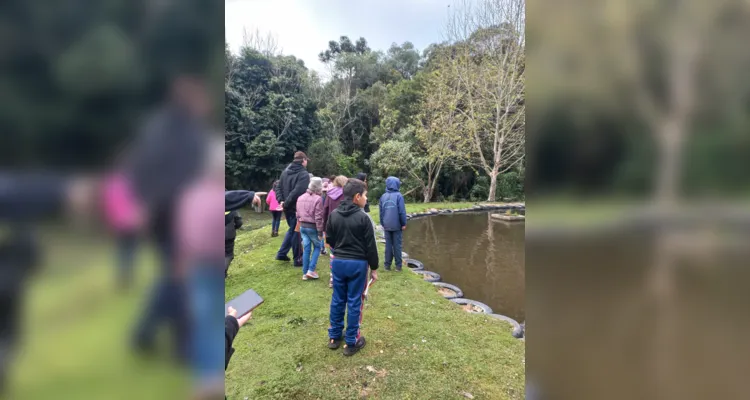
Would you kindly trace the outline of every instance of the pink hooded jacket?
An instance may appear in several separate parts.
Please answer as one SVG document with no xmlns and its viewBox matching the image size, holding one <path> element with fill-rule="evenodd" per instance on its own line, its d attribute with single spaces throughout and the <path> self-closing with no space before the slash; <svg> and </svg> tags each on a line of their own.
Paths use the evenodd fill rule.
<svg viewBox="0 0 750 400">
<path fill-rule="evenodd" d="M 321 235 L 325 230 L 323 215 L 322 196 L 315 194 L 308 190 L 306 193 L 299 197 L 297 201 L 297 219 L 299 221 L 316 225 L 317 230 Z"/>
</svg>

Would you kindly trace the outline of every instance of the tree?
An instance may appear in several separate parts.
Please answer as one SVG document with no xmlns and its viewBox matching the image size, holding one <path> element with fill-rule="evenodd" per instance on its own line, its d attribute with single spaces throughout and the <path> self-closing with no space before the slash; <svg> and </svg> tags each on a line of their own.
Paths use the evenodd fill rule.
<svg viewBox="0 0 750 400">
<path fill-rule="evenodd" d="M 470 139 L 466 143 L 473 157 L 466 160 L 484 171 L 490 178 L 490 190 L 488 201 L 495 201 L 498 176 L 516 167 L 523 162 L 525 154 L 525 13 L 524 0 L 488 0 L 475 7 L 467 0 L 453 13 L 446 30 L 453 41 L 451 48 L 441 51 L 439 68 L 452 70 L 441 74 L 447 85 L 453 85 L 461 97 L 461 106 L 457 108 L 467 121 L 464 126 Z"/>
</svg>

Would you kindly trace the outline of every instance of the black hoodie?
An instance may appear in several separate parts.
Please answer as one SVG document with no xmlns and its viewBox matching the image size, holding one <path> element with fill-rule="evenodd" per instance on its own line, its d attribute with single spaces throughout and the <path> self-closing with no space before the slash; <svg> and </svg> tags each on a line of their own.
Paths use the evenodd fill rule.
<svg viewBox="0 0 750 400">
<path fill-rule="evenodd" d="M 283 171 L 279 180 L 278 190 L 276 192 L 276 197 L 279 202 L 284 202 L 284 210 L 292 213 L 296 212 L 296 204 L 299 197 L 307 191 L 310 181 L 310 177 L 308 172 L 302 164 L 298 162 L 293 162 Z"/>
<path fill-rule="evenodd" d="M 367 214 L 350 199 L 345 199 L 329 217 L 326 229 L 326 241 L 334 250 L 335 257 L 339 259 L 356 260 L 367 260 L 371 270 L 378 270 L 379 259 L 373 226 L 371 221 Z"/>
</svg>

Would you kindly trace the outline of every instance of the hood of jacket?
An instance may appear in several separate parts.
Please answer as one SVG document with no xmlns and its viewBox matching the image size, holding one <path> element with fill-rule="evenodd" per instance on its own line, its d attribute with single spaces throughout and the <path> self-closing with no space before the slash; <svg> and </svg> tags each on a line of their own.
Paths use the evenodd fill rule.
<svg viewBox="0 0 750 400">
<path fill-rule="evenodd" d="M 336 210 L 343 216 L 349 216 L 362 211 L 362 208 L 357 205 L 353 203 L 353 201 L 349 199 L 345 199 L 339 206 Z"/>
<path fill-rule="evenodd" d="M 327 193 L 327 197 L 333 200 L 338 200 L 343 194 L 343 189 L 339 187 L 333 187 L 329 189 Z"/>
<path fill-rule="evenodd" d="M 399 179 L 395 177 L 391 176 L 386 179 L 386 188 L 387 192 L 398 192 L 400 189 L 400 185 L 401 183 Z"/>
<path fill-rule="evenodd" d="M 288 165 L 287 170 L 288 170 L 290 175 L 298 173 L 303 170 L 305 170 L 305 168 L 301 163 L 295 162 L 293 162 Z"/>
</svg>

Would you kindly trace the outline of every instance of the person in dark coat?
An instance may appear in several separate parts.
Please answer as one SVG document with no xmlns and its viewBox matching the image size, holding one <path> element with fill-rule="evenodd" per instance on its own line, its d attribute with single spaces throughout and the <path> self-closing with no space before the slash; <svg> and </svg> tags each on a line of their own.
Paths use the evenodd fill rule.
<svg viewBox="0 0 750 400">
<path fill-rule="evenodd" d="M 69 210 L 85 213 L 90 211 L 95 198 L 96 186 L 94 181 L 83 180 L 79 181 L 66 177 L 43 173 L 7 173 L 0 170 L 0 398 L 4 398 L 8 374 L 18 350 L 21 334 L 21 318 L 26 287 L 29 280 L 39 265 L 41 251 L 35 232 L 34 227 L 39 220 L 60 215 Z"/>
<path fill-rule="evenodd" d="M 259 204 L 260 200 L 253 191 L 238 190 L 236 191 L 226 191 L 225 196 L 225 278 L 228 274 L 228 269 L 234 257 L 234 252 L 236 236 L 236 230 L 242 228 L 242 219 L 238 210 L 251 202 L 254 204 Z"/>
<path fill-rule="evenodd" d="M 305 153 L 299 151 L 295 153 L 293 162 L 282 172 L 276 195 L 283 209 L 288 226 L 289 227 L 279 250 L 276 256 L 276 260 L 281 261 L 290 261 L 288 255 L 290 248 L 293 252 L 294 264 L 295 267 L 302 267 L 302 246 L 300 232 L 294 232 L 297 224 L 296 211 L 296 204 L 299 197 L 306 192 L 310 181 L 310 176 L 306 168 L 308 162 L 308 158 Z"/>
<path fill-rule="evenodd" d="M 169 102 L 148 120 L 128 153 L 126 174 L 131 177 L 135 195 L 144 206 L 149 217 L 151 235 L 155 241 L 161 259 L 160 272 L 144 311 L 136 326 L 133 338 L 135 350 L 141 352 L 153 352 L 159 327 L 164 324 L 169 324 L 178 359 L 186 359 L 188 350 L 188 320 L 184 285 L 176 278 L 176 261 L 175 212 L 181 193 L 200 173 L 206 159 L 209 138 L 213 130 L 209 125 L 208 118 L 212 112 L 210 96 L 206 84 L 201 78 L 187 74 L 180 74 L 171 82 Z"/>
<path fill-rule="evenodd" d="M 392 176 L 386 179 L 386 193 L 379 199 L 380 223 L 383 227 L 386 241 L 385 262 L 385 269 L 390 271 L 392 262 L 395 257 L 395 268 L 399 273 L 402 269 L 402 242 L 403 232 L 406 228 L 407 222 L 405 206 L 403 195 L 399 192 L 400 186 L 400 180 Z"/>
<path fill-rule="evenodd" d="M 368 187 L 367 176 L 367 174 L 363 172 L 359 172 L 354 179 L 360 180 L 360 181 L 364 182 L 366 188 Z M 370 213 L 370 210 L 369 203 L 366 203 L 364 208 L 363 209 L 366 213 Z"/>
</svg>

